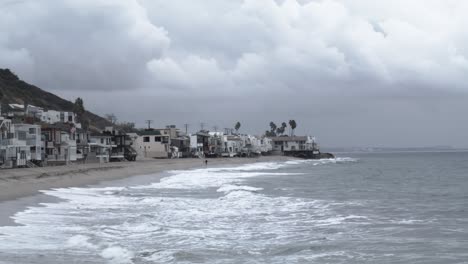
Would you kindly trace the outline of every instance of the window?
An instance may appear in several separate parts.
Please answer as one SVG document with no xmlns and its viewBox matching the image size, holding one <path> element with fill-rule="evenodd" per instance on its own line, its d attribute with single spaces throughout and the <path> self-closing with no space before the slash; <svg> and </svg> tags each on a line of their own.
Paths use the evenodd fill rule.
<svg viewBox="0 0 468 264">
<path fill-rule="evenodd" d="M 18 139 L 21 140 L 26 140 L 26 132 L 24 131 L 18 131 Z"/>
<path fill-rule="evenodd" d="M 29 128 L 29 134 L 31 135 L 35 135 L 36 133 L 36 128 Z"/>
<path fill-rule="evenodd" d="M 71 122 L 73 122 L 73 116 L 69 115 L 68 117 L 68 121 Z"/>
<path fill-rule="evenodd" d="M 104 145 L 104 139 L 102 138 L 100 140 L 102 145 L 103 143 Z"/>
<path fill-rule="evenodd" d="M 164 140 L 161 142 L 165 143 L 168 143 L 169 142 L 169 138 L 167 137 L 163 137 L 162 139 Z"/>
<path fill-rule="evenodd" d="M 143 142 L 150 142 L 150 137 L 144 137 L 143 140 Z"/>
<path fill-rule="evenodd" d="M 161 142 L 161 137 L 155 137 L 155 142 Z"/>
</svg>

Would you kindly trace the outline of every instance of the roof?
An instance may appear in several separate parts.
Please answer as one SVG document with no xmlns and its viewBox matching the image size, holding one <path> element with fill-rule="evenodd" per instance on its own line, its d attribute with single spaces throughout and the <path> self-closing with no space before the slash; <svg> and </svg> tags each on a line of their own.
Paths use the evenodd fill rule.
<svg viewBox="0 0 468 264">
<path fill-rule="evenodd" d="M 109 138 L 113 136 L 111 134 L 103 133 L 91 133 L 90 136 L 93 137 L 102 137 Z"/>
<path fill-rule="evenodd" d="M 277 142 L 283 142 L 300 141 L 307 141 L 308 139 L 308 137 L 304 136 L 296 136 L 290 137 L 284 136 L 286 137 L 271 137 L 272 141 Z"/>
<path fill-rule="evenodd" d="M 161 135 L 161 134 L 160 130 L 145 130 L 143 131 L 139 131 L 138 130 L 137 135 L 142 136 L 150 136 Z"/>
<path fill-rule="evenodd" d="M 63 130 L 67 131 L 71 131 L 69 130 L 73 127 L 69 124 L 67 123 L 56 123 L 54 124 L 42 124 L 42 130 L 55 129 Z"/>
<path fill-rule="evenodd" d="M 208 132 L 202 131 L 200 131 L 194 134 L 195 135 L 205 137 L 210 137 L 210 134 Z"/>
</svg>

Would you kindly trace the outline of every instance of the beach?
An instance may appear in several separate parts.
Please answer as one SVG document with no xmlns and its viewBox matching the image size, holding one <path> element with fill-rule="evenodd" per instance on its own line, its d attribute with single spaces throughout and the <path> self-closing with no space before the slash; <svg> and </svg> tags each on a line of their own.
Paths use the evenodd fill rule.
<svg viewBox="0 0 468 264">
<path fill-rule="evenodd" d="M 30 196 L 38 194 L 40 190 L 45 190 L 55 188 L 80 187 L 97 184 L 104 181 L 111 181 L 139 175 L 156 174 L 170 170 L 179 170 L 201 168 L 205 168 L 204 160 L 200 159 L 155 159 L 151 160 L 141 160 L 134 162 L 123 162 L 100 164 L 75 164 L 67 166 L 46 167 L 2 170 L 0 170 L 0 203 Z M 283 161 L 290 160 L 293 158 L 280 156 L 267 156 L 269 157 L 247 158 L 226 158 L 208 159 L 208 166 L 236 165 L 259 162 L 278 161 Z"/>
</svg>

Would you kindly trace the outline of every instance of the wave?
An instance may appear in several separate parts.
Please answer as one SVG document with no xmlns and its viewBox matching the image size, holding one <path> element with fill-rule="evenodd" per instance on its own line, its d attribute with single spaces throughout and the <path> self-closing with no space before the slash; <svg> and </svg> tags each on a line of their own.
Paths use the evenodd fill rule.
<svg viewBox="0 0 468 264">
<path fill-rule="evenodd" d="M 330 226 L 337 230 L 367 220 L 364 216 L 337 216 L 333 202 L 303 198 L 264 195 L 263 188 L 246 185 L 244 181 L 252 177 L 266 176 L 288 176 L 300 174 L 278 169 L 317 162 L 327 162 L 323 161 L 299 161 L 280 163 L 261 163 L 229 168 L 212 168 L 170 172 L 170 176 L 150 185 L 126 187 L 84 188 L 64 188 L 44 191 L 45 194 L 64 199 L 57 203 L 45 203 L 18 213 L 13 217 L 20 226 L 0 227 L 0 252 L 10 252 L 15 255 L 19 250 L 33 254 L 46 254 L 53 252 L 82 258 L 91 263 L 106 261 L 110 263 L 181 262 L 192 262 L 188 259 L 204 262 L 222 263 L 230 260 L 214 261 L 229 253 L 234 249 L 248 256 L 264 255 L 283 245 L 277 241 L 296 241 L 306 239 L 316 240 L 326 236 L 328 240 L 340 235 L 340 232 L 318 234 L 319 229 Z M 311 252 L 299 251 L 295 254 L 305 257 Z M 216 257 L 205 256 L 199 252 L 209 252 Z M 350 162 L 347 160 L 341 160 L 337 162 Z M 163 249 L 156 252 L 154 248 Z"/>
</svg>

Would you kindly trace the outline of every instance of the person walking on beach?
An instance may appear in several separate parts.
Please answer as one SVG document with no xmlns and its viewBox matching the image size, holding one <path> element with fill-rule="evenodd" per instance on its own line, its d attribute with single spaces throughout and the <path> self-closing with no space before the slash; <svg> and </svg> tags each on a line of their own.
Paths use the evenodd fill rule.
<svg viewBox="0 0 468 264">
<path fill-rule="evenodd" d="M 205 160 L 205 166 L 207 166 L 208 162 L 208 160 Z"/>
</svg>

